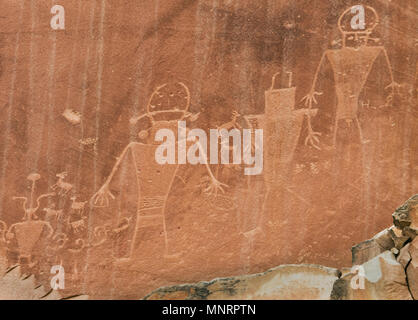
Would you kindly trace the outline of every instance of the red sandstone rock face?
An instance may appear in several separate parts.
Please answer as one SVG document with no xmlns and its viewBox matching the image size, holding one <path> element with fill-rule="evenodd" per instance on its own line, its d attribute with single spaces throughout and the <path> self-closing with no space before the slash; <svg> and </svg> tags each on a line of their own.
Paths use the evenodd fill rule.
<svg viewBox="0 0 418 320">
<path fill-rule="evenodd" d="M 368 40 L 339 32 L 338 17 L 355 2 L 293 1 L 240 1 L 234 4 L 192 0 L 160 2 L 65 0 L 65 30 L 53 30 L 50 25 L 51 1 L 18 1 L 3 3 L 0 24 L 0 107 L 4 114 L 0 122 L 0 221 L 0 234 L 9 266 L 20 262 L 24 271 L 34 273 L 44 284 L 49 284 L 51 265 L 63 264 L 67 277 L 65 294 L 85 293 L 98 298 L 139 298 L 161 286 L 263 271 L 280 264 L 311 263 L 339 267 L 350 264 L 350 247 L 390 225 L 390 217 L 385 213 L 395 208 L 417 190 L 417 84 L 416 1 L 368 1 L 364 4 L 374 8 L 380 20 Z M 185 119 L 188 129 L 235 128 L 260 128 L 264 130 L 264 171 L 258 176 L 244 176 L 244 165 L 156 165 L 154 136 L 158 128 L 176 128 L 178 119 Z M 371 9 L 366 8 L 366 29 L 372 28 L 377 20 Z M 351 20 L 344 15 L 340 28 L 346 32 Z M 176 108 L 171 114 L 154 113 Z M 218 181 L 228 186 L 213 185 Z"/>
<path fill-rule="evenodd" d="M 417 229 L 413 224 L 418 198 L 418 194 L 409 199 L 393 213 L 395 225 L 399 226 L 399 232 L 393 232 L 394 227 L 383 230 L 370 239 L 352 247 L 353 258 L 352 267 L 339 270 L 316 265 L 282 265 L 258 274 L 248 275 L 217 279 L 210 281 L 159 288 L 144 297 L 149 300 L 162 299 L 170 300 L 175 299 L 202 300 L 221 299 L 274 299 L 281 300 L 298 299 L 321 300 L 327 299 L 338 300 L 406 300 L 417 299 L 417 283 L 418 269 L 415 262 L 416 254 Z M 398 244 L 400 238 L 406 238 L 402 245 Z M 398 223 L 402 217 L 403 227 Z"/>
</svg>

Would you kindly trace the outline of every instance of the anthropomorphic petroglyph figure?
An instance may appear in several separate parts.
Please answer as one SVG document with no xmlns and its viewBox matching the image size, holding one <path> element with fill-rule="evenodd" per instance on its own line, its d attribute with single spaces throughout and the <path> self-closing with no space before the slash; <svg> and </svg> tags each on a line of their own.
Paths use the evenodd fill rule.
<svg viewBox="0 0 418 320">
<path fill-rule="evenodd" d="M 31 188 L 30 203 L 28 207 L 27 204 L 28 198 L 26 197 L 13 197 L 13 200 L 23 200 L 23 208 L 25 213 L 23 219 L 24 220 L 35 220 L 39 218 L 36 214 L 40 206 L 40 201 L 41 199 L 55 195 L 55 193 L 49 193 L 40 195 L 36 200 L 36 206 L 33 205 L 34 196 L 35 188 L 36 181 L 40 179 L 40 175 L 38 174 L 30 174 L 27 178 L 28 180 L 32 182 Z"/>
<path fill-rule="evenodd" d="M 391 88 L 391 94 L 387 97 L 386 104 L 391 105 L 394 95 L 397 90 L 399 85 L 394 80 L 391 66 L 386 49 L 382 46 L 373 45 L 379 40 L 370 36 L 380 21 L 376 12 L 372 7 L 366 6 L 356 6 L 349 8 L 343 12 L 338 21 L 338 27 L 342 35 L 341 48 L 337 49 L 328 49 L 323 54 L 314 76 L 313 83 L 310 92 L 302 100 L 309 109 L 317 103 L 316 96 L 323 93 L 315 91 L 319 72 L 327 59 L 330 63 L 333 71 L 336 91 L 338 102 L 336 108 L 336 113 L 333 131 L 333 145 L 335 147 L 338 128 L 338 124 L 340 120 L 346 120 L 349 125 L 354 121 L 358 129 L 361 142 L 364 143 L 369 142 L 364 139 L 358 116 L 359 96 L 368 78 L 377 57 L 382 54 L 385 58 L 390 76 L 391 82 L 386 88 Z M 311 120 L 308 114 L 308 135 L 304 143 L 319 149 L 319 139 L 320 133 L 314 131 L 311 125 Z M 357 8 L 364 11 L 365 18 L 365 22 L 363 26 L 357 26 L 355 30 L 350 22 L 353 18 L 352 14 Z"/>
<path fill-rule="evenodd" d="M 55 195 L 54 193 L 42 194 L 36 200 L 36 207 L 33 202 L 34 198 L 35 188 L 36 181 L 40 179 L 40 175 L 35 173 L 30 175 L 26 178 L 32 183 L 29 204 L 27 207 L 28 197 L 14 197 L 15 200 L 23 200 L 23 209 L 25 213 L 22 221 L 11 225 L 7 232 L 6 237 L 9 242 L 13 239 L 16 239 L 20 263 L 25 263 L 30 267 L 34 265 L 32 258 L 32 252 L 36 243 L 41 237 L 44 231 L 47 230 L 46 238 L 50 238 L 54 231 L 49 222 L 45 221 L 39 220 L 36 213 L 40 206 L 40 200 L 47 197 Z"/>
<path fill-rule="evenodd" d="M 68 193 L 73 187 L 73 185 L 64 181 L 64 180 L 68 174 L 67 172 L 63 172 L 56 175 L 57 178 L 58 176 L 58 181 L 51 187 L 53 191 L 54 190 L 59 189 L 59 195 L 64 195 Z"/>
<path fill-rule="evenodd" d="M 288 71 L 289 79 L 288 87 L 284 88 L 274 89 L 276 80 L 279 73 L 273 74 L 271 87 L 265 93 L 265 112 L 261 115 L 251 115 L 246 117 L 248 122 L 255 128 L 264 128 L 264 175 L 268 188 L 272 189 L 275 185 L 280 184 L 281 177 L 284 173 L 285 169 L 285 164 L 289 164 L 293 158 L 300 134 L 303 122 L 305 116 L 311 117 L 316 115 L 318 109 L 295 109 L 295 97 L 296 87 L 292 87 L 292 73 Z"/>
<path fill-rule="evenodd" d="M 265 180 L 269 185 L 278 183 L 280 176 L 284 174 L 285 168 L 285 164 L 289 164 L 293 158 L 302 127 L 304 116 L 312 117 L 316 115 L 317 109 L 299 109 L 295 110 L 295 99 L 296 87 L 292 87 L 292 73 L 289 73 L 289 83 L 288 88 L 284 88 L 274 89 L 275 79 L 278 74 L 273 75 L 271 88 L 265 92 L 265 109 L 264 120 L 266 141 L 265 144 Z"/>
<path fill-rule="evenodd" d="M 288 72 L 288 82 L 286 87 L 282 88 L 275 88 L 276 84 L 276 80 L 280 73 L 273 74 L 270 88 L 265 91 L 265 110 L 263 114 L 244 116 L 251 128 L 264 130 L 264 173 L 263 171 L 265 190 L 264 199 L 254 199 L 251 201 L 258 201 L 261 205 L 257 212 L 251 215 L 253 221 L 249 223 L 253 228 L 246 227 L 243 233 L 251 242 L 255 235 L 261 232 L 262 228 L 267 222 L 267 217 L 264 211 L 264 207 L 270 196 L 280 190 L 284 190 L 293 194 L 295 193 L 287 187 L 286 174 L 290 171 L 290 167 L 297 145 L 305 116 L 315 116 L 318 109 L 295 109 L 295 97 L 296 87 L 292 86 L 292 73 Z"/>
<path fill-rule="evenodd" d="M 139 137 L 142 142 L 132 142 L 127 145 L 118 158 L 110 174 L 98 192 L 91 199 L 92 205 L 96 207 L 108 207 L 111 200 L 115 200 L 115 196 L 110 190 L 110 185 L 116 182 L 115 177 L 117 173 L 122 174 L 129 172 L 130 177 L 135 177 L 137 193 L 136 200 L 130 199 L 130 202 L 136 201 L 136 211 L 135 216 L 126 216 L 120 214 L 116 225 L 120 225 L 123 219 L 134 224 L 130 231 L 128 252 L 121 258 L 131 259 L 135 244 L 140 237 L 139 228 L 149 225 L 162 224 L 164 236 L 166 255 L 168 248 L 168 241 L 165 214 L 166 202 L 179 166 L 177 161 L 173 164 L 159 164 L 155 159 L 155 153 L 161 143 L 155 141 L 156 133 L 161 129 L 170 129 L 176 136 L 176 147 L 180 148 L 182 141 L 185 147 L 191 141 L 183 141 L 187 136 L 187 130 L 183 138 L 176 135 L 181 130 L 178 126 L 179 121 L 188 120 L 194 121 L 197 117 L 188 111 L 190 104 L 190 95 L 189 90 L 185 84 L 180 82 L 173 86 L 167 84 L 157 87 L 150 97 L 145 114 L 130 120 L 132 125 L 141 120 L 148 120 L 150 124 L 149 129 L 139 131 Z M 224 192 L 225 185 L 218 181 L 213 174 L 208 164 L 205 164 L 211 182 L 203 192 L 209 193 Z M 118 188 L 121 194 L 125 190 Z M 206 152 L 202 148 L 200 152 Z"/>
</svg>

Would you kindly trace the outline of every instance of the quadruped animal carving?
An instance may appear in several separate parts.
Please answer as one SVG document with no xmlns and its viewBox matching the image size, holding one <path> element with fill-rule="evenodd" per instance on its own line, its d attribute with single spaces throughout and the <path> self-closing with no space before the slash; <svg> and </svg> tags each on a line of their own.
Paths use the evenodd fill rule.
<svg viewBox="0 0 418 320">
<path fill-rule="evenodd" d="M 71 205 L 71 209 L 75 210 L 81 216 L 82 216 L 84 212 L 84 208 L 86 204 L 89 201 L 80 202 L 76 201 L 77 197 L 74 196 L 70 198 L 72 202 Z"/>
<path fill-rule="evenodd" d="M 31 183 L 30 193 L 29 197 L 19 196 L 13 197 L 13 200 L 23 200 L 23 207 L 24 215 L 21 221 L 12 224 L 8 228 L 5 222 L 0 220 L 0 242 L 4 242 L 8 251 L 12 254 L 13 258 L 9 263 L 18 263 L 26 268 L 31 272 L 47 261 L 59 263 L 67 253 L 76 253 L 87 247 L 94 247 L 103 240 L 101 236 L 97 237 L 94 233 L 87 243 L 83 238 L 85 235 L 82 233 L 87 229 L 86 218 L 83 211 L 86 202 L 76 202 L 73 196 L 71 208 L 74 212 L 72 214 L 74 221 L 71 220 L 70 214 L 67 215 L 65 201 L 61 201 L 61 207 L 57 208 L 53 199 L 54 196 L 59 196 L 55 192 L 42 194 L 37 197 L 35 195 L 36 183 L 42 176 L 37 173 L 33 173 L 27 176 L 27 180 Z M 42 199 L 51 198 L 49 205 L 41 209 Z M 43 258 L 38 255 L 41 250 L 37 246 L 42 246 L 45 250 Z M 65 190 L 65 185 L 59 183 L 55 185 Z M 61 180 L 67 175 L 59 174 Z M 38 215 L 38 211 L 43 211 L 44 215 Z M 66 195 L 65 191 L 62 196 Z"/>
<path fill-rule="evenodd" d="M 53 208 L 44 208 L 43 210 L 45 213 L 45 220 L 49 221 L 51 220 L 60 221 L 63 215 L 63 209 L 57 210 Z"/>
<path fill-rule="evenodd" d="M 67 172 L 63 172 L 55 175 L 58 177 L 56 184 L 55 184 L 51 187 L 53 191 L 54 190 L 58 189 L 59 190 L 58 194 L 60 195 L 67 194 L 73 187 L 73 185 L 69 183 L 64 181 L 68 174 Z"/>
</svg>

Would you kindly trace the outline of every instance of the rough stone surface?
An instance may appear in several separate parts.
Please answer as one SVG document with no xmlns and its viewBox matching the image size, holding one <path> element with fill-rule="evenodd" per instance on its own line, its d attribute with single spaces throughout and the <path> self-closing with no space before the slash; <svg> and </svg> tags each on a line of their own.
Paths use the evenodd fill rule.
<svg viewBox="0 0 418 320">
<path fill-rule="evenodd" d="M 57 290 L 53 290 L 49 287 L 42 286 L 33 274 L 24 274 L 20 265 L 8 266 L 5 251 L 4 244 L 0 242 L 0 300 L 59 300 L 63 299 L 70 300 L 88 300 L 88 295 L 76 295 L 64 296 Z"/>
<path fill-rule="evenodd" d="M 408 249 L 411 259 L 408 265 L 406 270 L 407 274 L 409 288 L 412 295 L 414 299 L 418 300 L 418 238 L 415 238 L 415 239 L 411 244 Z"/>
<path fill-rule="evenodd" d="M 15 266 L 7 268 L 0 256 L 0 300 L 59 300 L 63 299 L 68 300 L 87 300 L 89 296 L 83 295 L 74 295 L 66 297 L 60 294 L 60 292 L 47 287 L 46 288 L 36 280 L 34 275 L 23 275 L 20 266 Z"/>
<path fill-rule="evenodd" d="M 386 251 L 361 265 L 364 271 L 364 276 L 360 273 L 349 273 L 343 276 L 335 282 L 331 296 L 332 300 L 411 300 L 412 298 L 408 288 L 405 272 L 402 266 L 396 260 L 394 255 L 390 251 Z M 360 286 L 361 278 L 364 278 L 364 286 Z"/>
<path fill-rule="evenodd" d="M 214 300 L 218 299 L 223 300 L 233 299 L 242 300 L 264 299 L 285 300 L 295 299 L 308 300 L 328 300 L 334 283 L 338 278 L 340 274 L 339 270 L 316 265 L 283 265 L 259 274 L 218 279 L 208 282 L 202 282 L 195 284 L 177 286 L 161 288 L 144 297 L 149 300 L 160 299 L 166 300 L 177 299 L 203 299 Z"/>
<path fill-rule="evenodd" d="M 418 234 L 418 194 L 412 197 L 407 201 L 393 213 L 393 219 L 394 225 L 403 231 L 403 235 L 413 238 Z"/>
<path fill-rule="evenodd" d="M 395 247 L 395 243 L 392 237 L 389 229 L 385 229 L 376 235 L 371 239 L 363 242 L 357 245 L 352 247 L 352 265 L 360 265 L 373 258 L 385 251 L 390 250 Z"/>
<path fill-rule="evenodd" d="M 405 270 L 410 260 L 411 262 L 411 256 L 409 252 L 409 248 L 410 244 L 409 243 L 403 247 L 400 251 L 399 256 L 398 254 L 397 260 L 402 266 Z"/>
<path fill-rule="evenodd" d="M 409 236 L 405 235 L 403 235 L 403 230 L 394 226 L 389 229 L 389 231 L 390 233 L 396 248 L 399 249 L 401 249 L 410 238 Z"/>
</svg>

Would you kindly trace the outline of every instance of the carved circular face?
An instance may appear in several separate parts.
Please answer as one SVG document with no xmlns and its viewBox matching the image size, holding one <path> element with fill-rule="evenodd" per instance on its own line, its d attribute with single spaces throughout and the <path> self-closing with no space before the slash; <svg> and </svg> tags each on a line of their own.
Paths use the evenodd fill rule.
<svg viewBox="0 0 418 320">
<path fill-rule="evenodd" d="M 345 10 L 340 17 L 338 21 L 338 27 L 342 33 L 349 33 L 370 34 L 375 28 L 379 22 L 379 18 L 377 13 L 374 8 L 369 6 L 357 5 L 358 6 L 353 6 Z"/>
<path fill-rule="evenodd" d="M 147 107 L 147 112 L 151 114 L 155 121 L 163 120 L 175 120 L 182 119 L 188 110 L 190 102 L 190 94 L 188 89 L 181 81 L 176 83 L 170 83 L 160 86 L 155 90 L 151 96 L 149 103 Z"/>
</svg>

